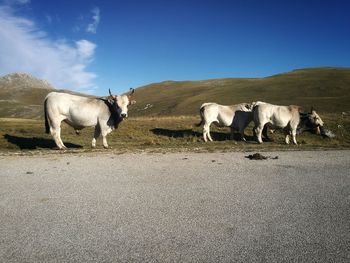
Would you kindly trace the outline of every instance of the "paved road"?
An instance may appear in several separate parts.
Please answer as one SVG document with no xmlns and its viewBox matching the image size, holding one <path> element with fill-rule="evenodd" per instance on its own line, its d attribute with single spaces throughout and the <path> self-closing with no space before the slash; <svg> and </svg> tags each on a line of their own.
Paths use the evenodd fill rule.
<svg viewBox="0 0 350 263">
<path fill-rule="evenodd" d="M 252 161 L 244 158 L 245 153 L 173 154 L 127 154 L 119 155 L 105 154 L 97 156 L 59 155 L 44 157 L 0 157 L 0 262 L 350 262 L 350 151 L 318 151 L 314 152 L 288 152 L 264 153 L 271 156 L 280 156 L 277 160 Z"/>
</svg>

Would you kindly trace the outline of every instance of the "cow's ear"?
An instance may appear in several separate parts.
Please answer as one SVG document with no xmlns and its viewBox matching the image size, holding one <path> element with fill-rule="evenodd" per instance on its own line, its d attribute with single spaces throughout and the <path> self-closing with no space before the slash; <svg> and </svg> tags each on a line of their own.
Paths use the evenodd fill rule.
<svg viewBox="0 0 350 263">
<path fill-rule="evenodd" d="M 131 100 L 130 103 L 130 105 L 136 104 L 136 100 Z"/>
<path fill-rule="evenodd" d="M 112 104 L 115 100 L 117 98 L 114 96 L 108 96 L 108 99 L 107 97 L 108 102 Z"/>
</svg>

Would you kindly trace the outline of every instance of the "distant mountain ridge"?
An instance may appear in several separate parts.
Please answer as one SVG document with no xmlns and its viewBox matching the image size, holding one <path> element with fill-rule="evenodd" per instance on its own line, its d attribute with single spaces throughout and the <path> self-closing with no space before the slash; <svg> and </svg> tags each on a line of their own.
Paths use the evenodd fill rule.
<svg viewBox="0 0 350 263">
<path fill-rule="evenodd" d="M 25 73 L 13 73 L 4 76 L 0 78 L 0 117 L 34 118 L 39 118 L 43 115 L 42 106 L 42 102 L 45 97 L 49 92 L 54 90 L 54 87 L 50 85 L 47 81 L 39 79 L 35 77 Z"/>
<path fill-rule="evenodd" d="M 37 88 L 50 90 L 55 88 L 53 86 L 49 84 L 49 82 L 45 80 L 39 79 L 26 73 L 11 73 L 0 78 L 0 87 L 5 88 L 10 87 L 23 88 Z"/>
<path fill-rule="evenodd" d="M 350 68 L 343 68 L 326 67 L 322 68 L 314 68 L 300 69 L 263 78 L 228 78 L 193 81 L 165 81 L 144 86 L 136 89 L 134 96 L 137 103 L 130 107 L 130 116 L 158 116 L 181 115 L 197 115 L 201 104 L 205 102 L 215 102 L 227 105 L 258 100 L 283 105 L 295 104 L 306 107 L 314 106 L 319 112 L 335 112 L 350 111 Z M 13 73 L 0 78 L 0 117 L 33 118 L 43 118 L 43 101 L 46 95 L 52 91 L 66 92 L 86 96 L 86 95 L 67 90 L 57 90 L 46 81 L 24 73 Z"/>
<path fill-rule="evenodd" d="M 0 78 L 0 117 L 30 118 L 34 118 L 37 119 L 43 117 L 43 103 L 44 99 L 48 93 L 53 91 L 64 92 L 86 96 L 87 95 L 67 90 L 56 90 L 48 81 L 40 79 L 26 73 L 11 73 Z"/>
</svg>

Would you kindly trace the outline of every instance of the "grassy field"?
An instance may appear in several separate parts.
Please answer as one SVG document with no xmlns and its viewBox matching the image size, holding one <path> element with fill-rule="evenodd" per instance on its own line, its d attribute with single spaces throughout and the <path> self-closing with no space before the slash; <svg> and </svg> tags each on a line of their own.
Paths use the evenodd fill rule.
<svg viewBox="0 0 350 263">
<path fill-rule="evenodd" d="M 139 152 L 143 151 L 150 152 L 206 151 L 210 152 L 219 151 L 253 151 L 331 149 L 350 149 L 350 115 L 335 114 L 325 114 L 321 116 L 325 123 L 327 128 L 337 135 L 335 139 L 324 138 L 318 135 L 307 133 L 302 134 L 297 137 L 299 145 L 285 145 L 283 135 L 280 131 L 269 136 L 274 140 L 260 145 L 256 143 L 252 136 L 252 123 L 246 130 L 248 142 L 236 140 L 229 140 L 229 129 L 212 127 L 212 136 L 215 142 L 204 143 L 202 137 L 202 129 L 193 125 L 199 122 L 199 117 L 191 116 L 165 117 L 146 117 L 130 118 L 122 123 L 118 129 L 114 131 L 107 137 L 111 149 L 103 149 L 102 144 L 102 138 L 98 139 L 96 149 L 91 149 L 91 141 L 93 133 L 93 128 L 83 129 L 80 135 L 76 135 L 73 129 L 65 124 L 62 125 L 62 138 L 69 150 L 65 151 L 57 150 L 51 136 L 44 133 L 44 120 L 35 120 L 4 118 L 0 119 L 0 154 L 34 154 L 88 152 L 113 152 L 117 153 L 130 152 Z"/>
</svg>

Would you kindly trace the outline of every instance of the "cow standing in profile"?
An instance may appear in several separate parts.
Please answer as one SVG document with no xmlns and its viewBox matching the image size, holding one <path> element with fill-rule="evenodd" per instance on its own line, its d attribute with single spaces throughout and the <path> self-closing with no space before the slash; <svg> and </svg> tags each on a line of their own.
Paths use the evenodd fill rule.
<svg viewBox="0 0 350 263">
<path fill-rule="evenodd" d="M 63 121 L 78 131 L 86 127 L 96 126 L 95 127 L 94 135 L 92 141 L 92 147 L 96 147 L 96 140 L 101 134 L 103 139 L 103 146 L 108 149 L 108 145 L 106 137 L 113 129 L 117 128 L 119 123 L 128 116 L 128 106 L 136 102 L 130 99 L 135 90 L 132 88 L 131 94 L 127 95 L 114 96 L 109 89 L 109 96 L 106 98 L 93 98 L 85 97 L 64 93 L 52 92 L 47 95 L 44 102 L 45 122 L 46 133 L 51 133 L 58 148 L 62 150 L 66 148 L 61 139 L 61 122 Z"/>
<path fill-rule="evenodd" d="M 244 103 L 233 105 L 228 106 L 215 103 L 203 103 L 200 108 L 200 112 L 201 122 L 195 126 L 199 126 L 203 125 L 203 138 L 206 143 L 208 139 L 213 142 L 210 133 L 210 125 L 213 123 L 220 127 L 230 127 L 231 131 L 231 139 L 233 139 L 234 131 L 240 131 L 241 139 L 245 141 L 244 130 L 253 119 L 252 110 L 252 105 L 248 103 Z"/>
<path fill-rule="evenodd" d="M 289 135 L 292 135 L 293 144 L 297 144 L 296 136 L 298 127 L 300 130 L 300 122 L 302 122 L 303 126 L 310 127 L 318 127 L 323 126 L 323 122 L 317 113 L 313 110 L 309 113 L 301 113 L 301 107 L 293 105 L 287 106 L 283 106 L 275 105 L 267 103 L 259 103 L 253 107 L 254 122 L 255 126 L 253 131 L 256 136 L 259 143 L 263 143 L 262 138 L 263 131 L 265 131 L 264 135 L 267 139 L 267 127 L 272 128 L 282 128 L 285 133 L 285 143 L 289 145 Z"/>
</svg>

